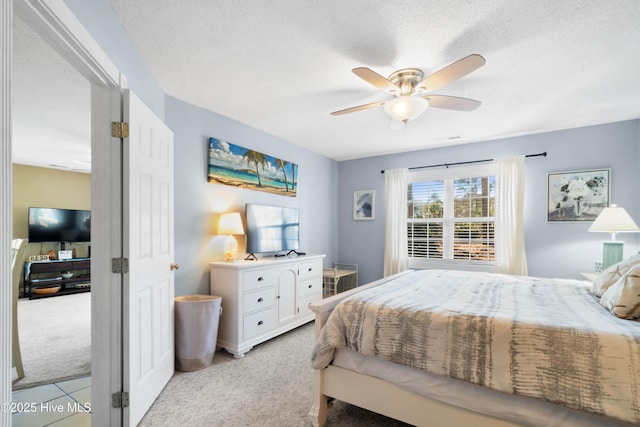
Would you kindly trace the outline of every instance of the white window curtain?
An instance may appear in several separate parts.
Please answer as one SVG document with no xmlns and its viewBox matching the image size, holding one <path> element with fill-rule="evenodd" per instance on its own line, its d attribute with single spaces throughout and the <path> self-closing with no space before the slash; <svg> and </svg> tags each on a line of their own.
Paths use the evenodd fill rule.
<svg viewBox="0 0 640 427">
<path fill-rule="evenodd" d="M 385 244 L 384 267 L 384 276 L 386 277 L 408 269 L 407 228 L 407 201 L 408 169 L 404 169 L 385 170 Z"/>
<path fill-rule="evenodd" d="M 525 156 L 499 158 L 495 160 L 496 172 L 495 226 L 496 271 L 500 273 L 518 275 L 527 275 L 527 267 L 524 237 L 524 203 L 525 181 Z"/>
</svg>

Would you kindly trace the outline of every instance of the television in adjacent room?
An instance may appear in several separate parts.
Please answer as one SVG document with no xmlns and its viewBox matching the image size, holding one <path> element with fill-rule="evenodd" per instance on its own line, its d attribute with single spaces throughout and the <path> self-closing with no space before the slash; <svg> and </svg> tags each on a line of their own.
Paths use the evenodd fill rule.
<svg viewBox="0 0 640 427">
<path fill-rule="evenodd" d="M 246 203 L 247 246 L 246 252 L 250 254 L 263 253 L 276 253 L 284 251 L 294 251 L 299 249 L 299 222 L 298 209 L 294 208 L 273 206 Z"/>
<path fill-rule="evenodd" d="M 77 210 L 56 208 L 34 207 L 30 207 L 28 211 L 28 239 L 30 243 L 59 242 L 90 242 L 91 238 L 90 232 L 91 226 L 91 210 Z"/>
</svg>

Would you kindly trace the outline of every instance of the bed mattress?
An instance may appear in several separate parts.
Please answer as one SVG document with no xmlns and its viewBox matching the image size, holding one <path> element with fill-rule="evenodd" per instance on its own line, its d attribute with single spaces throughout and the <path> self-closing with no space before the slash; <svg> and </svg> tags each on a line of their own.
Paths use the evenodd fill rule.
<svg viewBox="0 0 640 427">
<path fill-rule="evenodd" d="M 434 400 L 525 426 L 535 427 L 539 426 L 554 427 L 631 427 L 635 424 L 574 410 L 537 399 L 499 392 L 467 382 L 413 369 L 371 356 L 367 356 L 343 347 L 337 349 L 332 364 L 352 371 L 378 378 Z"/>
</svg>

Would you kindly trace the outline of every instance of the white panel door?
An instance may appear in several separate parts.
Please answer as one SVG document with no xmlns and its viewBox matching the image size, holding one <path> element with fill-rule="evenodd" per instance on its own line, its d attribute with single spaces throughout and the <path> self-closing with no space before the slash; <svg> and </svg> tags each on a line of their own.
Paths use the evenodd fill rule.
<svg viewBox="0 0 640 427">
<path fill-rule="evenodd" d="M 129 393 L 129 407 L 125 408 L 125 425 L 134 426 L 139 422 L 174 373 L 174 330 L 173 315 L 174 293 L 174 275 L 172 267 L 174 253 L 173 176 L 173 133 L 131 91 L 124 91 L 123 120 L 129 123 L 129 137 L 125 142 L 123 153 L 124 189 L 124 255 L 129 261 L 129 273 L 125 275 L 123 294 L 124 298 L 123 320 L 124 328 L 124 391 Z"/>
</svg>

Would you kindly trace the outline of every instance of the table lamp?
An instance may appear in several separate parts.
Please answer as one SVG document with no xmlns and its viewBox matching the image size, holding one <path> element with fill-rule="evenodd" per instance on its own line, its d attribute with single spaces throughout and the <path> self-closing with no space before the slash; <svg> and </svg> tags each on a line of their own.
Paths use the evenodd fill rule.
<svg viewBox="0 0 640 427">
<path fill-rule="evenodd" d="M 244 231 L 241 218 L 240 213 L 236 212 L 224 213 L 220 215 L 218 230 L 218 234 L 224 234 L 228 235 L 225 245 L 225 261 L 235 261 L 238 246 L 237 242 L 233 235 L 243 235 Z"/>
<path fill-rule="evenodd" d="M 604 208 L 588 230 L 590 232 L 607 232 L 611 233 L 611 241 L 607 241 L 603 242 L 603 269 L 623 260 L 623 246 L 624 242 L 620 241 L 616 241 L 616 234 L 626 232 L 639 232 L 640 230 L 636 224 L 626 211 L 625 209 L 614 204 L 611 204 L 610 207 Z"/>
</svg>

